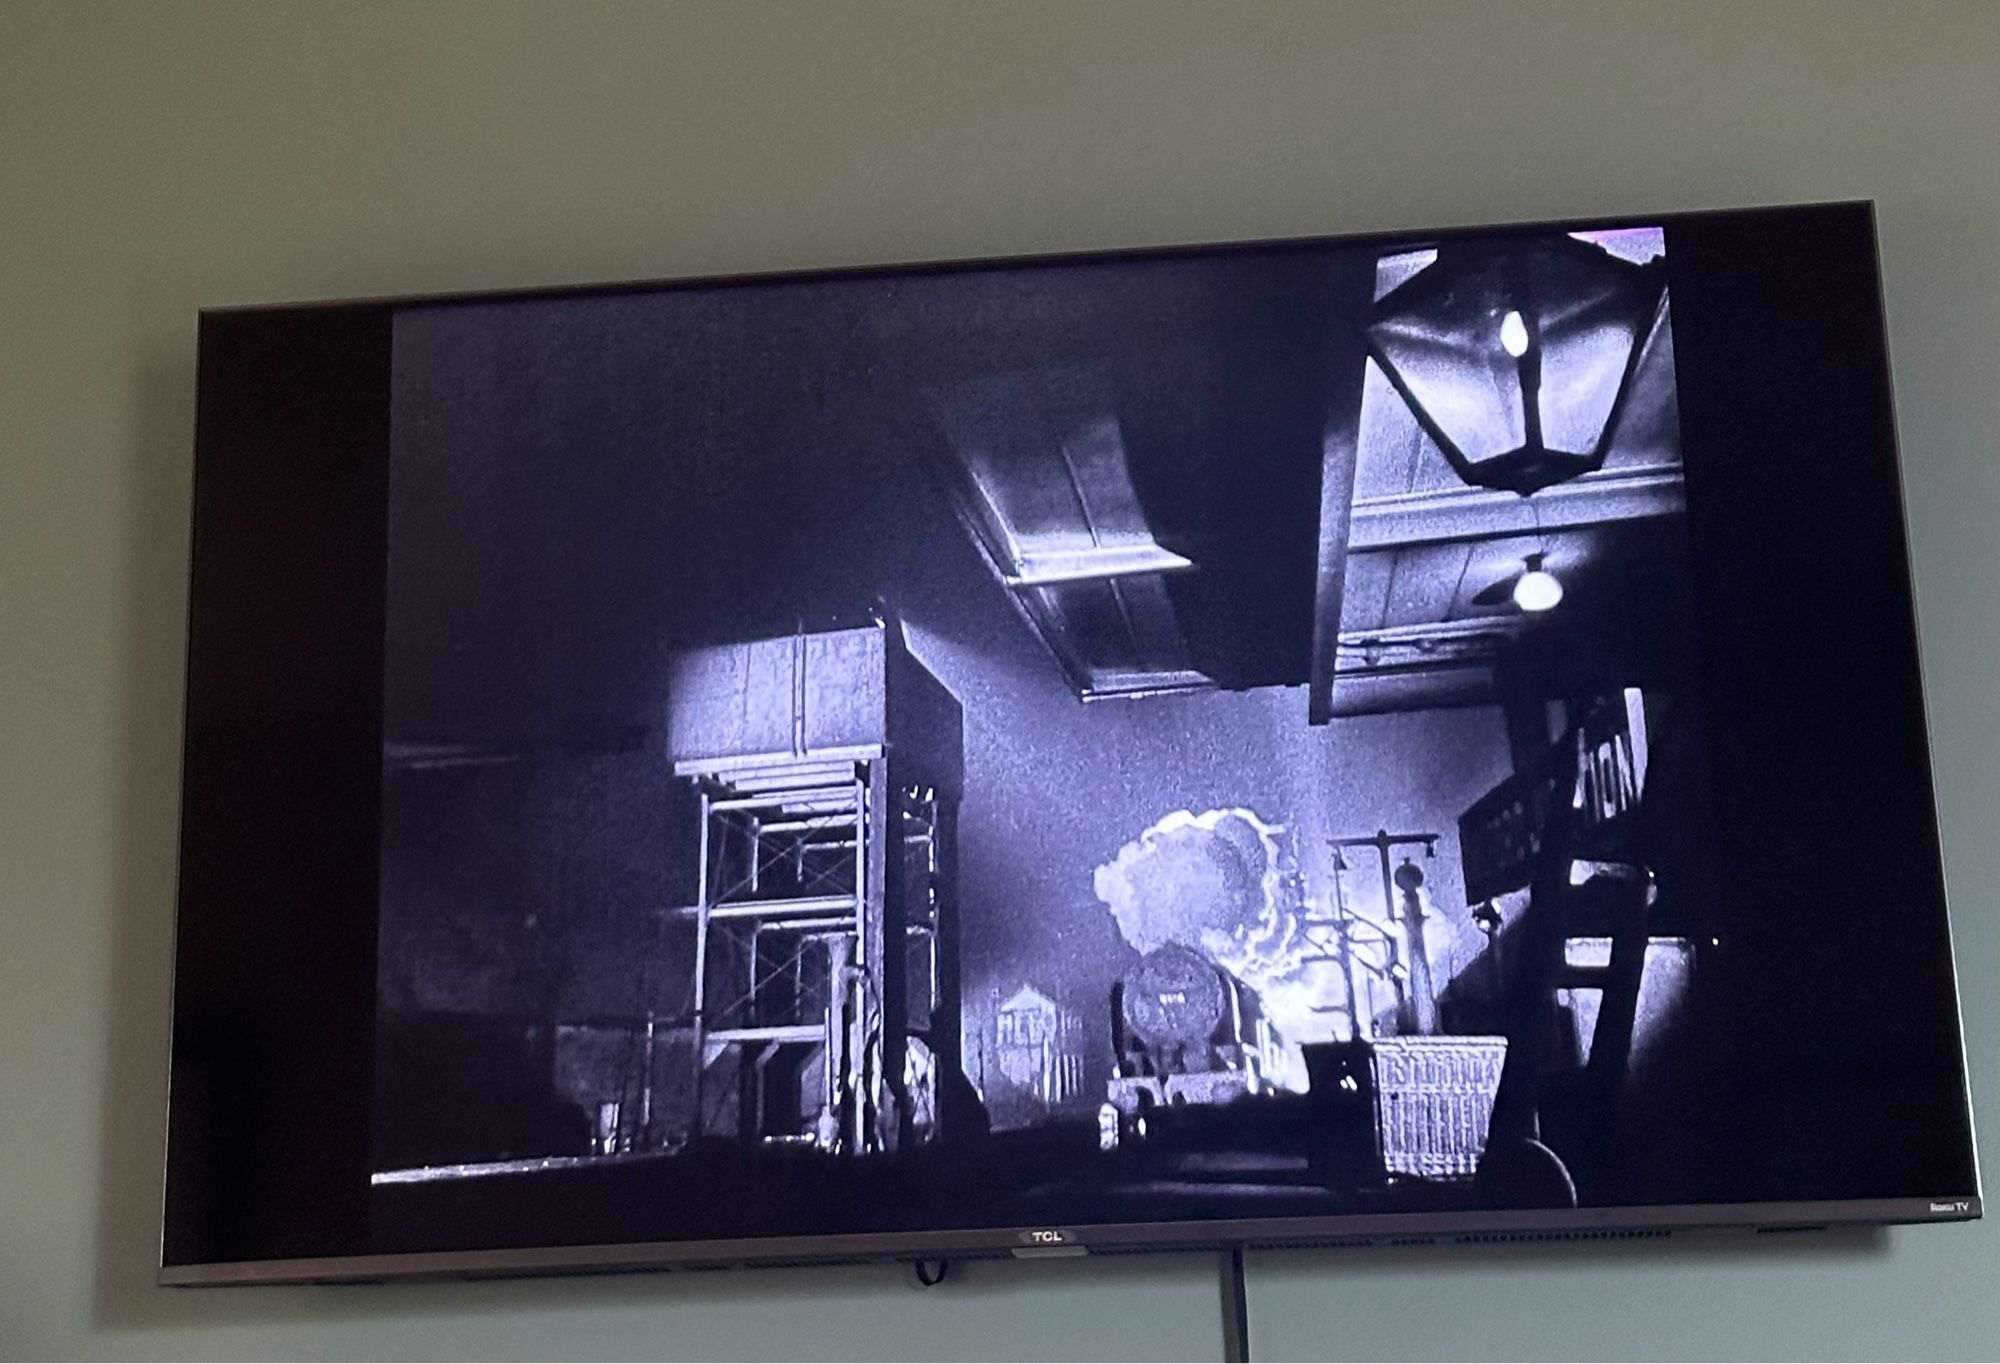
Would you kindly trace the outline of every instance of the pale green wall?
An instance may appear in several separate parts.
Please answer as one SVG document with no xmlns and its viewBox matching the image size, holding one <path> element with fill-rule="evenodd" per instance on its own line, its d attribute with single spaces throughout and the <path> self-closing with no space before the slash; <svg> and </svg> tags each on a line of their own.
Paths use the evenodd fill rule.
<svg viewBox="0 0 2000 1364">
<path fill-rule="evenodd" d="M 970 1268 L 962 1282 L 919 1294 L 890 1268 L 500 1284 L 185 1293 L 150 1288 L 166 1019 L 195 308 L 201 304 L 548 283 L 1846 197 L 1878 197 L 1945 829 L 1988 1157 L 2000 1125 L 2000 839 L 2000 554 L 1993 548 L 2000 509 L 2000 5 L 1496 4 L 704 7 L 537 4 L 63 4 L 0 0 L 0 1088 L 0 1354 L 1216 1357 L 1215 1292 L 1206 1257 Z M 1259 1347 L 1271 1356 L 1990 1355 L 2000 1348 L 2000 1224 L 1832 1240 L 1255 1256 L 1251 1294 Z"/>
</svg>

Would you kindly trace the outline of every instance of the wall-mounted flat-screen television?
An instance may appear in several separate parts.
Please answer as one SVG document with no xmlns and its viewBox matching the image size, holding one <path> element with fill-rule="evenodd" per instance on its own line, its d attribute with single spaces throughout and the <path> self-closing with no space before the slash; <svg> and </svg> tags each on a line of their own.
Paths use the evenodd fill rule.
<svg viewBox="0 0 2000 1364">
<path fill-rule="evenodd" d="M 178 1283 L 1433 1237 L 1454 1239 L 1969 1219 L 1980 1209 L 1933 800 L 1872 213 L 1850 204 L 465 296 L 213 310 L 201 316 L 185 759 L 162 1279 Z"/>
</svg>

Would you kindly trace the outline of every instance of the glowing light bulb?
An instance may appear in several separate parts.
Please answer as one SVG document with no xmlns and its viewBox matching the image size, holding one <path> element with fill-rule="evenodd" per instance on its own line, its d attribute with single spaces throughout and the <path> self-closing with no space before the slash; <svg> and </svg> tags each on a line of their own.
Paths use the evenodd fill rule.
<svg viewBox="0 0 2000 1364">
<path fill-rule="evenodd" d="M 1524 356 L 1529 348 L 1530 340 L 1524 320 L 1519 311 L 1509 311 L 1503 319 L 1500 332 L 1501 344 L 1508 354 L 1516 358 Z"/>
<path fill-rule="evenodd" d="M 1528 568 L 1515 583 L 1512 594 L 1515 604 L 1524 611 L 1532 613 L 1547 612 L 1560 603 L 1564 590 L 1559 579 L 1540 567 L 1539 556 L 1535 556 L 1530 562 Z"/>
</svg>

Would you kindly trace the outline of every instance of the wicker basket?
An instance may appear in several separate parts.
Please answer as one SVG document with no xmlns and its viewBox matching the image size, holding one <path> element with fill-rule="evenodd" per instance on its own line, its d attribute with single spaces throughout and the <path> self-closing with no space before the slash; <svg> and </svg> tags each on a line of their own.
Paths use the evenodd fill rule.
<svg viewBox="0 0 2000 1364">
<path fill-rule="evenodd" d="M 1385 1167 L 1391 1176 L 1415 1176 L 1430 1179 L 1463 1179 L 1473 1176 L 1484 1151 L 1507 1045 L 1504 1037 L 1404 1037 L 1376 1039 L 1374 1057 L 1377 1129 Z"/>
</svg>

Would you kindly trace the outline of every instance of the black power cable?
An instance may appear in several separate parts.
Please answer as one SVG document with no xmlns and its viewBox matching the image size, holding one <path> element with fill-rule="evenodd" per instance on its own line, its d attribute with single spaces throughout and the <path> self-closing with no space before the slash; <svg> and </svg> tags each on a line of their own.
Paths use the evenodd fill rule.
<svg viewBox="0 0 2000 1364">
<path fill-rule="evenodd" d="M 1230 1364 L 1249 1364 L 1249 1322 L 1242 1247 L 1232 1245 L 1222 1255 L 1221 1289 L 1223 1336 L 1223 1359 Z"/>
<path fill-rule="evenodd" d="M 919 1285 L 926 1288 L 935 1286 L 943 1282 L 949 1273 L 950 1264 L 949 1260 L 939 1259 L 934 1261 L 920 1260 L 912 1262 L 912 1270 Z"/>
</svg>

